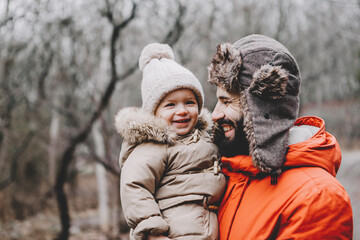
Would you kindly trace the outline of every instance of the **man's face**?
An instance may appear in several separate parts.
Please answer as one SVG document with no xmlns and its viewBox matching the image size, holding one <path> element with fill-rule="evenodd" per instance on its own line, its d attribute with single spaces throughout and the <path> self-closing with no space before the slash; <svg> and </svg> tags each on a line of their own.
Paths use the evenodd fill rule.
<svg viewBox="0 0 360 240">
<path fill-rule="evenodd" d="M 212 119 L 215 124 L 214 143 L 219 147 L 219 151 L 221 155 L 229 157 L 242 154 L 248 154 L 249 150 L 248 145 L 245 134 L 243 130 L 243 119 L 242 108 L 239 95 L 230 93 L 218 86 L 217 91 L 217 97 L 218 101 L 212 114 Z"/>
<path fill-rule="evenodd" d="M 225 137 L 230 141 L 234 141 L 236 129 L 238 127 L 237 125 L 240 121 L 242 119 L 240 99 L 239 95 L 232 94 L 223 89 L 224 88 L 217 87 L 217 97 L 218 101 L 212 114 L 212 120 L 220 126 L 224 132 Z"/>
</svg>

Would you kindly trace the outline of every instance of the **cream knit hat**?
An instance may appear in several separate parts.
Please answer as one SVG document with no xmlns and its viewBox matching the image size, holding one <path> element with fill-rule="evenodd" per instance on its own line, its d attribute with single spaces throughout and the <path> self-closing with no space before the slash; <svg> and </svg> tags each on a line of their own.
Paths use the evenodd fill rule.
<svg viewBox="0 0 360 240">
<path fill-rule="evenodd" d="M 142 86 L 141 84 L 142 104 L 142 109 L 153 114 L 154 114 L 157 107 L 163 98 L 169 93 L 175 90 L 183 88 L 189 89 L 193 91 L 197 99 L 199 107 L 199 114 L 203 106 L 204 100 L 203 90 L 199 81 L 191 72 L 174 61 L 174 55 L 170 46 L 166 44 L 153 43 L 147 45 L 142 51 L 139 60 L 139 65 L 140 69 L 143 73 Z"/>
</svg>

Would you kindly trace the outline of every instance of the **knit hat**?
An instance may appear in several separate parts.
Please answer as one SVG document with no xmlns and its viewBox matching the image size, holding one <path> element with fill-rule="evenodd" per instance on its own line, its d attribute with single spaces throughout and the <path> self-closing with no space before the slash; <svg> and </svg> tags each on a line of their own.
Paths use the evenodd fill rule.
<svg viewBox="0 0 360 240">
<path fill-rule="evenodd" d="M 227 43 L 219 45 L 215 54 L 209 67 L 209 82 L 218 86 L 230 93 L 234 93 L 239 95 L 242 110 L 244 129 L 250 147 L 249 152 L 252 157 L 254 166 L 263 172 L 280 173 L 280 169 L 284 162 L 287 151 L 289 130 L 293 125 L 298 115 L 299 103 L 298 97 L 301 79 L 299 68 L 295 59 L 285 47 L 274 39 L 260 35 L 251 35 L 241 39 L 233 44 Z"/>
<path fill-rule="evenodd" d="M 203 106 L 204 96 L 202 87 L 198 79 L 187 69 L 175 62 L 173 51 L 169 45 L 156 43 L 146 45 L 142 51 L 139 60 L 139 65 L 140 69 L 143 73 L 142 86 L 141 84 L 142 104 L 142 109 L 153 114 L 154 114 L 161 100 L 169 93 L 175 90 L 184 88 L 192 90 L 196 97 L 198 104 L 200 113 Z"/>
</svg>

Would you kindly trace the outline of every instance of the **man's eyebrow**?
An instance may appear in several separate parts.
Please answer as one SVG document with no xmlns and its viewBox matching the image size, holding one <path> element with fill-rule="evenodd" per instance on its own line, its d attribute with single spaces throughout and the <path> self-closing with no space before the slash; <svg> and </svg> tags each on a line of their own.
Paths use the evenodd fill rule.
<svg viewBox="0 0 360 240">
<path fill-rule="evenodd" d="M 218 96 L 218 99 L 223 100 L 228 100 L 231 98 L 224 96 Z"/>
</svg>

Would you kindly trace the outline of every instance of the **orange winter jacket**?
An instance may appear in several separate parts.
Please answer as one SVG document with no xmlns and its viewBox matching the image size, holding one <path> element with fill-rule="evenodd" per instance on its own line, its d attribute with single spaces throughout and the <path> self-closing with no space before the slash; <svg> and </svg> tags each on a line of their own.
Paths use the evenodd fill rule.
<svg viewBox="0 0 360 240">
<path fill-rule="evenodd" d="M 325 124 L 322 119 L 314 117 L 302 117 L 295 122 L 295 126 L 306 125 L 319 127 L 317 133 L 305 141 L 290 145 L 283 168 L 283 172 L 278 178 L 277 185 L 271 185 L 271 176 L 260 173 L 258 169 L 253 166 L 250 156 L 237 156 L 230 158 L 222 157 L 223 171 L 229 178 L 226 192 L 220 207 L 218 216 L 220 229 L 220 240 L 263 239 L 352 239 L 353 220 L 350 199 L 341 184 L 335 179 L 336 173 L 340 166 L 341 156 L 340 148 L 335 138 L 325 131 Z"/>
</svg>

